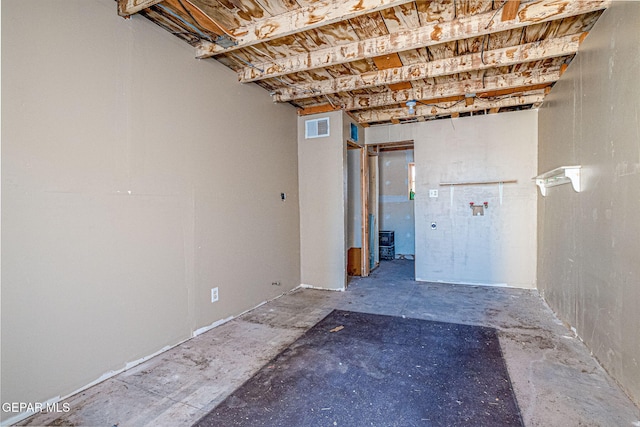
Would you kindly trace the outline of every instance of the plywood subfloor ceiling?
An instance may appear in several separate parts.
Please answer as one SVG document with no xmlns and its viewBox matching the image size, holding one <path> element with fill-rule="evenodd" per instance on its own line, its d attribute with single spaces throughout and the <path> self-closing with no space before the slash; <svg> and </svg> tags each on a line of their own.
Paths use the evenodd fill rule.
<svg viewBox="0 0 640 427">
<path fill-rule="evenodd" d="M 403 123 L 469 115 L 488 114 L 537 107 L 577 52 L 580 44 L 611 0 L 417 0 L 117 0 L 119 14 L 126 17 L 138 13 L 190 44 L 197 59 L 213 58 L 237 72 L 240 83 L 255 83 L 267 90 L 275 102 L 290 102 L 304 115 L 343 109 L 364 126 L 393 123 Z M 415 100 L 413 111 L 406 105 Z"/>
</svg>

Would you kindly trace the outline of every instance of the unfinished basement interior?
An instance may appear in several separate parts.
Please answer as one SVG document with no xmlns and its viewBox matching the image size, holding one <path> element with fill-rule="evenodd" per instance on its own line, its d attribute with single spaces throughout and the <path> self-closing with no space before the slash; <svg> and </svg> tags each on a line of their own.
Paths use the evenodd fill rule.
<svg viewBox="0 0 640 427">
<path fill-rule="evenodd" d="M 640 426 L 640 2 L 635 1 L 579 0 L 3 0 L 1 12 L 1 425 L 148 426 Z"/>
</svg>

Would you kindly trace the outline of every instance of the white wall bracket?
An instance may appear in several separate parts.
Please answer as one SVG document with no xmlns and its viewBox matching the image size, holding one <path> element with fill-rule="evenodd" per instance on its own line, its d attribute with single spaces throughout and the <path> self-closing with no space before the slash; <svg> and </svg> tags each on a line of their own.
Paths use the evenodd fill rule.
<svg viewBox="0 0 640 427">
<path fill-rule="evenodd" d="M 574 190 L 577 192 L 581 192 L 581 184 L 580 180 L 581 170 L 581 166 L 563 166 L 544 173 L 533 178 L 540 189 L 542 196 L 546 196 L 548 188 L 564 184 L 571 183 Z"/>
</svg>

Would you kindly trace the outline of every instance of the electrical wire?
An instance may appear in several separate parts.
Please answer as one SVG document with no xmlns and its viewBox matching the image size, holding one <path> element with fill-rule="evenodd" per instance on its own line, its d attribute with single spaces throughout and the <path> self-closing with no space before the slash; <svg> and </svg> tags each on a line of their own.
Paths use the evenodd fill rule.
<svg viewBox="0 0 640 427">
<path fill-rule="evenodd" d="M 186 8 L 183 3 L 182 0 L 177 0 L 180 5 L 183 9 L 189 16 L 191 19 L 193 24 L 195 25 L 199 25 L 198 21 L 195 18 L 189 9 Z"/>
<path fill-rule="evenodd" d="M 207 17 L 214 25 L 229 37 L 235 41 L 235 37 L 228 32 L 223 26 L 219 24 L 212 18 L 191 2 L 187 0 L 190 5 L 195 8 L 201 13 Z M 177 0 L 180 5 L 183 9 L 190 17 L 195 25 L 201 26 L 201 25 L 188 8 L 183 4 L 183 0 Z M 214 32 L 217 40 L 223 36 L 219 34 Z"/>
<path fill-rule="evenodd" d="M 505 6 L 508 0 L 505 0 L 498 9 L 496 9 L 495 13 L 487 24 L 485 28 L 485 30 L 489 28 L 498 12 Z"/>
<path fill-rule="evenodd" d="M 173 17 L 177 19 L 185 25 L 195 31 L 201 39 L 204 39 L 213 42 L 210 36 L 206 35 L 196 27 L 177 14 L 163 5 L 158 3 L 157 7 L 158 7 Z"/>
<path fill-rule="evenodd" d="M 248 61 L 240 57 L 231 51 L 230 56 L 234 57 L 237 60 L 248 66 L 257 70 L 262 73 L 264 73 L 264 69 L 263 69 Z M 279 77 L 273 77 L 273 79 L 287 86 L 295 89 L 302 93 L 313 92 L 315 91 L 306 89 L 301 91 L 299 90 L 297 85 L 285 81 Z M 278 93 L 278 89 L 271 91 L 271 94 L 274 95 Z"/>
<path fill-rule="evenodd" d="M 462 100 L 459 100 L 450 105 L 445 106 L 433 103 L 427 103 L 418 100 L 417 102 L 421 104 L 426 106 L 430 106 L 442 109 L 452 108 L 460 103 L 465 101 L 465 99 L 460 99 Z"/>
<path fill-rule="evenodd" d="M 264 52 L 263 52 L 253 45 L 250 45 L 249 47 L 256 52 L 261 55 L 266 57 L 270 60 L 273 61 L 274 59 L 272 56 Z"/>
<path fill-rule="evenodd" d="M 299 92 L 306 93 L 311 93 L 320 92 L 319 90 L 311 88 L 312 89 L 304 89 L 300 90 L 299 88 L 300 87 L 295 84 L 288 82 L 284 81 L 282 78 L 278 77 L 274 77 L 274 81 L 275 80 L 289 87 L 293 88 Z"/>
<path fill-rule="evenodd" d="M 261 72 L 262 73 L 264 73 L 264 69 L 262 69 L 238 56 L 238 55 L 232 52 L 231 51 L 230 55 L 239 61 L 250 67 L 255 69 Z"/>
<path fill-rule="evenodd" d="M 185 1 L 188 1 L 190 5 L 196 9 L 205 16 L 215 25 L 223 32 L 229 37 L 236 41 L 237 37 L 230 33 L 224 26 L 220 24 L 216 21 L 210 16 L 203 11 L 198 6 L 194 5 L 191 1 L 187 0 Z"/>
<path fill-rule="evenodd" d="M 329 97 L 326 95 L 324 95 L 324 96 L 333 108 L 337 108 L 336 107 Z"/>
<path fill-rule="evenodd" d="M 312 89 L 306 89 L 300 90 L 297 85 L 285 81 L 279 77 L 273 77 L 273 79 L 287 86 L 295 89 L 299 92 L 306 93 L 313 93 L 320 92 L 319 90 L 311 88 Z M 262 73 L 266 72 L 265 70 L 246 60 L 232 52 L 228 54 L 233 57 L 240 62 L 251 68 L 255 69 Z M 277 89 L 271 92 L 276 95 Z"/>
<path fill-rule="evenodd" d="M 225 3 L 219 0 L 217 0 L 217 2 L 220 6 L 224 7 L 228 11 L 233 13 L 233 9 L 229 8 Z"/>
<path fill-rule="evenodd" d="M 487 50 L 489 47 L 489 38 L 490 34 L 486 34 L 484 39 L 482 43 L 481 50 L 481 61 L 483 65 L 486 65 L 486 63 L 484 59 L 485 43 L 487 44 Z"/>
<path fill-rule="evenodd" d="M 449 105 L 444 105 L 432 103 L 426 103 L 422 101 L 417 101 L 420 105 L 430 106 L 442 109 L 448 109 L 453 107 L 461 103 L 466 101 L 466 99 L 461 99 Z M 494 100 L 498 101 L 516 96 L 521 96 L 523 92 L 518 92 L 510 94 L 501 96 L 494 96 L 492 97 L 479 95 L 475 98 L 486 100 Z"/>
</svg>

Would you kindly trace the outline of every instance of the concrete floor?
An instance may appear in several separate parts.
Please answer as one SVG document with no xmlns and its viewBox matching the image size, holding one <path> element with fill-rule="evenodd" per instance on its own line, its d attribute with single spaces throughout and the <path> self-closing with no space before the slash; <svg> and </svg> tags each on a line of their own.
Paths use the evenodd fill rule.
<svg viewBox="0 0 640 427">
<path fill-rule="evenodd" d="M 500 341 L 524 421 L 526 426 L 640 426 L 640 411 L 590 355 L 589 351 L 556 317 L 535 291 L 518 289 L 413 282 L 413 262 L 408 260 L 385 261 L 369 278 L 353 278 L 346 293 L 304 289 L 298 289 L 195 338 L 142 364 L 66 400 L 71 410 L 62 417 L 57 414 L 40 414 L 23 421 L 19 425 L 112 426 L 189 426 L 213 408 L 261 367 L 334 308 L 348 310 L 494 327 L 499 330 Z"/>
</svg>

